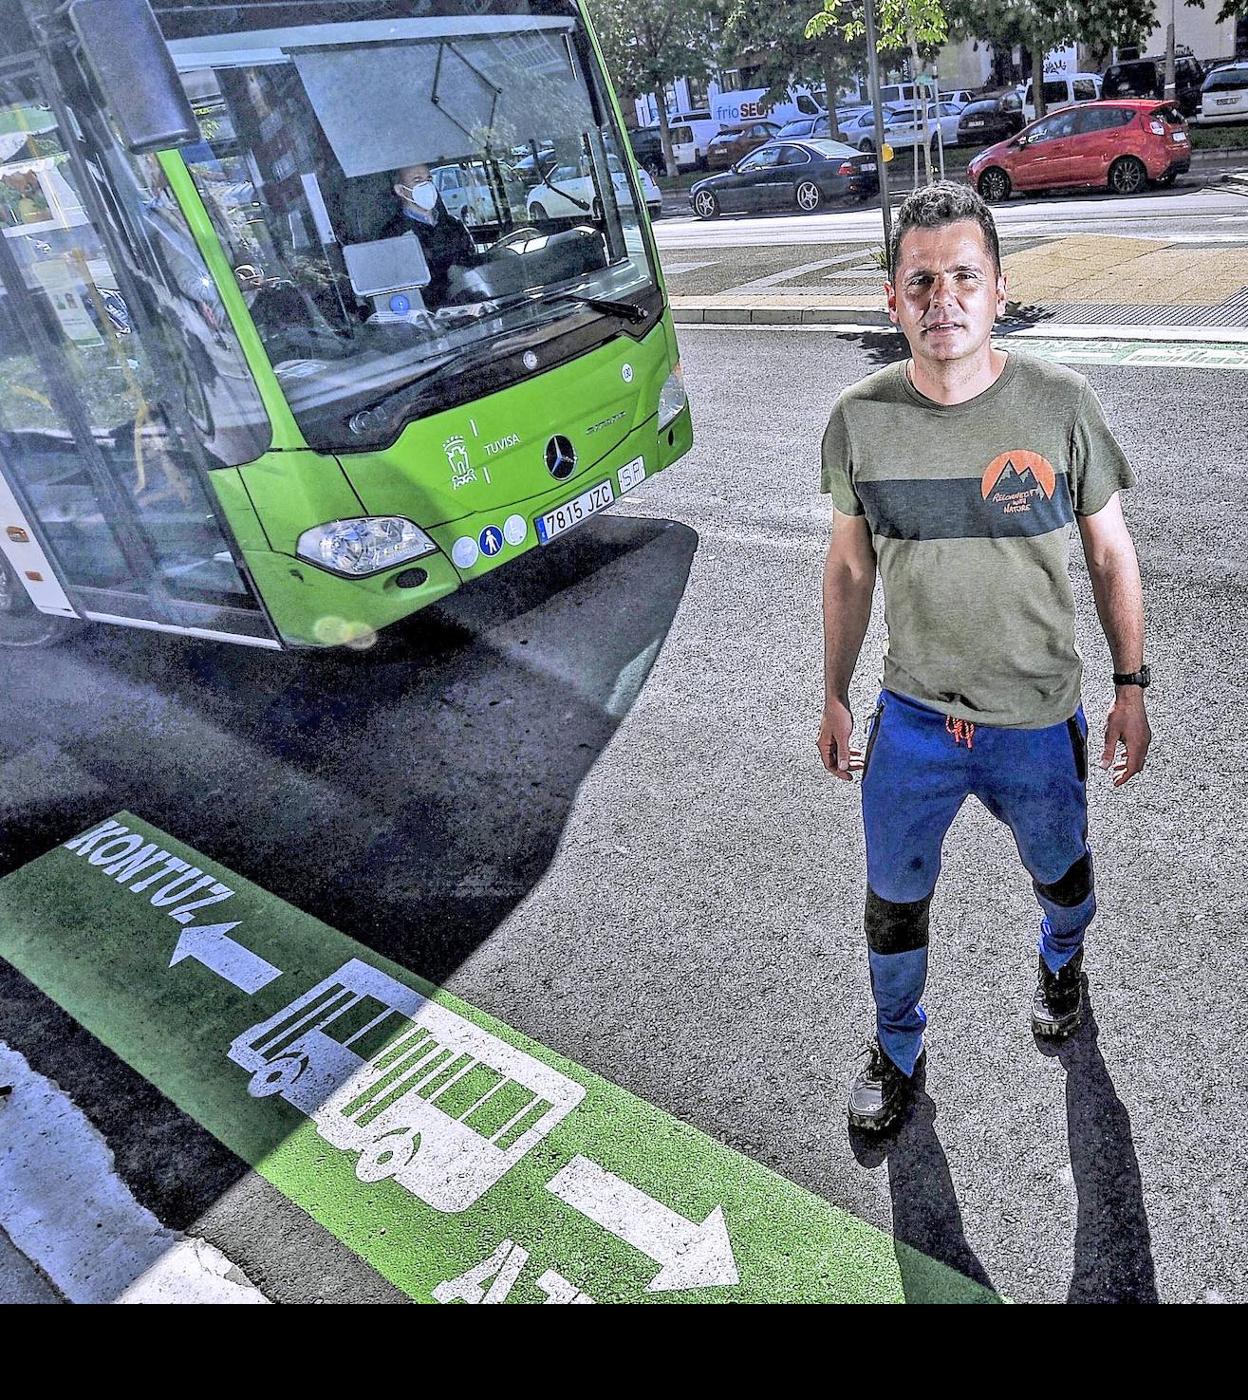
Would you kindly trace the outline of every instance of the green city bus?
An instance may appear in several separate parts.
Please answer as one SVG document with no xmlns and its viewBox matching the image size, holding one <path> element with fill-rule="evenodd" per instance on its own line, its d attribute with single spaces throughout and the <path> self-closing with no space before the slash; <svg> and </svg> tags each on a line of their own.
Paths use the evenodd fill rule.
<svg viewBox="0 0 1248 1400">
<path fill-rule="evenodd" d="M 532 549 L 541 549 L 690 450 L 692 433 L 670 310 L 621 116 L 580 0 L 0 0 L 0 643 L 35 645 L 86 619 L 275 647 L 366 645 L 379 630 Z"/>
</svg>

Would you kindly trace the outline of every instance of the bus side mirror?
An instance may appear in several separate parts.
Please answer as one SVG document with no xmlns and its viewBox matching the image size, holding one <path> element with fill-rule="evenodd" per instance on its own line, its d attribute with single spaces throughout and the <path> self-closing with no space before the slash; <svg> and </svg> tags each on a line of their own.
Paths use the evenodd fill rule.
<svg viewBox="0 0 1248 1400">
<path fill-rule="evenodd" d="M 80 39 L 82 51 L 101 91 L 107 110 L 116 118 L 126 148 L 135 154 L 195 143 L 201 139 L 197 123 L 148 0 L 75 0 L 70 9 L 70 19 Z"/>
</svg>

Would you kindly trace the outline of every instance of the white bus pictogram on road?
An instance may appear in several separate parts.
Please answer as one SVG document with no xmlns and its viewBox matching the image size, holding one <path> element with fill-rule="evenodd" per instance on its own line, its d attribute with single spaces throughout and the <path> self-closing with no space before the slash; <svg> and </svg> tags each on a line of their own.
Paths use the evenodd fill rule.
<svg viewBox="0 0 1248 1400">
<path fill-rule="evenodd" d="M 310 1117 L 322 1137 L 344 1150 L 359 1151 L 356 1176 L 369 1183 L 392 1178 L 419 1199 L 446 1213 L 468 1209 L 583 1099 L 586 1089 L 571 1079 L 361 961 L 353 959 L 293 1003 L 234 1039 L 228 1058 L 252 1073 L 247 1091 L 256 1098 L 279 1094 Z"/>
</svg>

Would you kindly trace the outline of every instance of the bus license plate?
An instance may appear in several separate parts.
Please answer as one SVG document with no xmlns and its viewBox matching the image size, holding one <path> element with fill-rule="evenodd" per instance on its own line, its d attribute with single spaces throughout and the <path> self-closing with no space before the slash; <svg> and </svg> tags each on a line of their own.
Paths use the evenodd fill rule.
<svg viewBox="0 0 1248 1400">
<path fill-rule="evenodd" d="M 535 518 L 534 525 L 540 543 L 544 545 L 613 503 L 615 498 L 611 483 L 607 480 L 565 503 Z"/>
</svg>

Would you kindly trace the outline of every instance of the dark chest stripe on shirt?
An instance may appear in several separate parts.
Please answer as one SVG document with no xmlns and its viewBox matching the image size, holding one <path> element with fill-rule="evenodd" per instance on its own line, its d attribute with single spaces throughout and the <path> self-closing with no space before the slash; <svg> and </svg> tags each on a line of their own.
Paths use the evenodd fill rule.
<svg viewBox="0 0 1248 1400">
<path fill-rule="evenodd" d="M 968 538 L 1018 538 L 1047 534 L 1073 522 L 1074 512 L 1065 474 L 1057 474 L 1051 499 L 1035 481 L 1026 481 L 1010 487 L 997 487 L 984 500 L 980 478 L 883 480 L 854 482 L 873 535 L 913 541 Z"/>
</svg>

